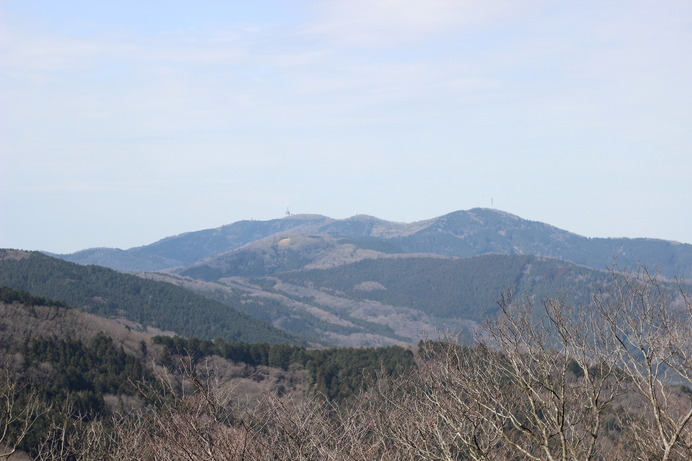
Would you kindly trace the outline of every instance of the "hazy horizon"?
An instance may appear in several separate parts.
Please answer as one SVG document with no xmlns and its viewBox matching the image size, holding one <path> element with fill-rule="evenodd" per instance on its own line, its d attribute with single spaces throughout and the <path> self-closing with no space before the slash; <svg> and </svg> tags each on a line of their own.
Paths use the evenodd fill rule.
<svg viewBox="0 0 692 461">
<path fill-rule="evenodd" d="M 104 248 L 110 248 L 124 250 L 146 246 L 171 237 L 176 237 L 184 234 L 219 228 L 242 221 L 263 221 L 287 218 L 318 216 L 338 220 L 346 220 L 360 216 L 369 216 L 379 219 L 383 218 L 362 213 L 356 213 L 352 216 L 342 217 L 338 218 L 320 213 L 292 213 L 290 209 L 286 209 L 283 216 L 272 217 L 265 219 L 259 219 L 252 217 L 222 224 L 218 226 L 214 226 L 202 229 L 191 229 L 178 233 L 160 236 L 159 238 L 128 247 L 117 247 L 99 246 L 79 248 L 72 251 L 60 252 L 53 252 L 49 250 L 34 248 L 30 249 L 24 248 L 14 248 L 21 250 L 31 250 L 42 251 L 53 254 L 70 254 L 85 250 Z M 384 220 L 386 221 L 401 224 L 409 224 L 426 221 L 444 216 L 448 213 L 442 215 L 429 217 L 412 221 L 402 221 Z M 514 214 L 491 207 L 475 207 L 467 210 L 454 210 L 449 212 L 452 213 L 459 211 L 468 211 L 480 209 L 491 210 L 502 213 L 508 213 L 514 216 Z M 592 238 L 619 238 L 616 236 L 582 236 Z M 567 229 L 560 229 L 565 231 L 575 233 Z M 683 242 L 675 241 L 679 243 L 689 243 Z M 638 238 L 636 237 L 625 237 L 628 238 Z M 652 237 L 641 237 L 644 238 L 654 238 Z M 524 219 L 520 215 L 519 218 Z M 543 223 L 550 225 L 550 223 Z"/>
<path fill-rule="evenodd" d="M 692 60 L 692 3 L 685 1 L 552 2 L 545 0 L 405 0 L 199 1 L 103 2 L 30 0 L 0 2 L 0 247 L 67 253 L 93 247 L 132 248 L 177 234 L 216 227 L 241 220 L 281 218 L 285 212 L 321 214 L 340 220 L 361 213 L 396 222 L 419 221 L 474 207 L 491 207 L 589 237 L 645 237 L 692 243 Z"/>
</svg>

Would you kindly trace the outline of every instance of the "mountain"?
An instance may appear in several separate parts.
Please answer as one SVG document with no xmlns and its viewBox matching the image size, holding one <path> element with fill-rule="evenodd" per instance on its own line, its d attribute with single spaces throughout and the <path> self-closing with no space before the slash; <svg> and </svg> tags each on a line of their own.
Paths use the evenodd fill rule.
<svg viewBox="0 0 692 461">
<path fill-rule="evenodd" d="M 250 275 L 249 268 L 268 269 L 260 263 L 219 268 L 225 272 L 192 272 L 184 276 L 168 273 L 149 274 L 145 276 L 175 283 L 223 302 L 276 327 L 307 338 L 316 343 L 343 346 L 379 346 L 417 342 L 421 339 L 433 339 L 450 332 L 462 334 L 464 340 L 470 340 L 487 314 L 493 316 L 497 310 L 497 301 L 505 291 L 532 297 L 539 306 L 543 297 L 564 295 L 569 303 L 586 306 L 593 292 L 609 284 L 610 274 L 555 259 L 529 255 L 499 255 L 495 254 L 464 258 L 449 258 L 426 255 L 383 255 L 341 264 L 274 272 L 263 275 Z M 228 271 L 234 267 L 239 268 L 234 276 Z M 318 250 L 316 260 L 323 261 Z M 247 252 L 248 259 L 255 253 Z"/>
<path fill-rule="evenodd" d="M 186 233 L 163 239 L 152 244 L 125 250 L 106 248 L 88 249 L 65 255 L 52 255 L 79 264 L 96 264 L 119 270 L 142 271 L 151 271 L 190 265 L 204 258 L 237 248 L 249 243 L 280 232 L 311 230 L 333 220 L 327 217 L 316 215 L 301 215 L 266 221 L 251 220 L 238 222 L 217 228 Z"/>
<path fill-rule="evenodd" d="M 359 240 L 339 238 L 327 234 L 297 233 L 292 232 L 276 234 L 248 244 L 238 249 L 216 255 L 186 267 L 170 270 L 176 273 L 198 279 L 210 281 L 231 276 L 242 276 L 249 277 L 270 275 L 276 273 L 304 269 L 333 267 L 366 259 L 375 259 L 388 256 L 392 252 L 400 249 L 378 240 Z"/>
<path fill-rule="evenodd" d="M 111 269 L 94 265 L 84 266 L 68 262 L 39 253 L 13 250 L 0 250 L 0 285 L 56 300 L 98 315 L 126 319 L 148 329 L 170 331 L 181 335 L 212 339 L 221 337 L 225 339 L 252 342 L 285 343 L 303 343 L 302 339 L 270 326 L 227 305 L 165 282 L 148 280 L 134 275 L 121 273 Z"/>
<path fill-rule="evenodd" d="M 49 292 L 36 292 L 18 282 L 16 287 L 76 304 L 68 297 L 78 285 L 81 303 L 90 311 L 112 316 L 123 315 L 140 324 L 175 331 L 179 334 L 232 339 L 256 330 L 251 336 L 261 341 L 294 341 L 297 335 L 315 344 L 346 346 L 375 346 L 409 343 L 450 330 L 471 337 L 486 313 L 492 315 L 499 297 L 507 290 L 531 297 L 539 304 L 542 297 L 563 294 L 573 303 L 586 304 L 592 292 L 607 283 L 606 269 L 615 263 L 624 269 L 641 263 L 667 277 L 685 278 L 692 274 L 692 245 L 654 239 L 588 238 L 543 223 L 527 220 L 499 210 L 476 208 L 413 223 L 394 223 L 363 214 L 341 220 L 319 215 L 301 215 L 266 221 L 241 221 L 214 229 L 186 233 L 130 250 L 90 249 L 60 258 L 137 272 L 138 277 L 179 286 L 182 291 L 166 295 L 167 310 L 160 306 L 150 312 L 148 298 L 141 298 L 141 289 L 127 288 L 131 282 L 113 285 L 109 297 L 126 296 L 125 308 L 94 300 L 104 296 L 91 293 L 86 283 L 76 282 L 68 275 L 81 265 L 55 268 L 62 275 Z M 223 317 L 242 314 L 275 329 L 259 334 L 259 326 L 235 328 L 236 320 Z M 87 266 L 90 276 L 75 278 L 101 284 L 98 266 Z M 204 297 L 203 308 L 188 299 L 192 291 Z M 292 339 L 278 339 L 278 331 Z"/>
<path fill-rule="evenodd" d="M 230 265 L 235 259 L 239 263 L 268 239 L 275 244 L 289 237 L 293 242 L 310 238 L 332 247 L 343 256 L 347 244 L 362 258 L 369 257 L 367 251 L 374 251 L 380 254 L 414 254 L 423 253 L 451 257 L 468 257 L 487 254 L 539 255 L 563 260 L 601 270 L 613 264 L 615 257 L 618 264 L 625 267 L 643 263 L 669 277 L 689 277 L 692 272 L 692 245 L 657 239 L 587 238 L 543 223 L 527 220 L 499 210 L 477 208 L 465 211 L 458 211 L 432 219 L 411 223 L 395 223 L 364 215 L 338 220 L 318 215 L 300 215 L 265 221 L 241 221 L 214 229 L 192 232 L 166 238 L 152 244 L 127 250 L 109 249 L 90 249 L 67 255 L 56 255 L 63 259 L 82 264 L 97 264 L 121 270 L 148 271 L 183 268 L 203 275 L 205 265 L 213 272 Z M 288 249 L 267 256 L 259 268 L 247 266 L 244 273 L 267 274 L 271 272 L 298 268 L 302 263 L 317 264 L 318 260 Z M 225 261 L 209 262 L 214 258 L 222 255 Z M 228 254 L 243 247 L 244 253 Z M 330 259 L 325 253 L 321 258 L 325 261 Z"/>
<path fill-rule="evenodd" d="M 619 266 L 630 266 L 643 263 L 669 277 L 682 277 L 692 275 L 692 245 L 658 239 L 598 238 L 588 238 L 542 223 L 522 219 L 512 214 L 490 209 L 475 209 L 467 211 L 458 211 L 438 218 L 429 226 L 411 235 L 396 239 L 406 252 L 427 252 L 464 257 L 488 253 L 511 254 L 531 254 L 551 257 L 602 270 L 612 265 L 615 257 Z"/>
</svg>

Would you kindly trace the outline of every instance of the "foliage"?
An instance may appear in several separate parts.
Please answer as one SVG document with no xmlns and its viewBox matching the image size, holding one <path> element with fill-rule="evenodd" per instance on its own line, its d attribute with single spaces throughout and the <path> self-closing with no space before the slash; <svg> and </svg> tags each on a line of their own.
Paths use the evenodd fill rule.
<svg viewBox="0 0 692 461">
<path fill-rule="evenodd" d="M 27 258 L 13 260 L 0 260 L 0 284 L 29 292 L 33 295 L 49 297 L 70 305 L 101 315 L 126 318 L 143 325 L 176 332 L 183 335 L 207 338 L 222 337 L 234 340 L 300 343 L 298 338 L 261 322 L 228 306 L 171 284 L 149 280 L 98 266 L 82 266 L 46 256 L 33 251 Z"/>
<path fill-rule="evenodd" d="M 311 349 L 290 345 L 251 344 L 226 341 L 159 337 L 156 342 L 176 357 L 181 375 L 163 374 L 157 388 L 150 387 L 152 406 L 136 409 L 123 416 L 78 412 L 51 407 L 44 411 L 34 406 L 40 386 L 24 385 L 12 376 L 0 383 L 5 411 L 0 414 L 0 434 L 4 426 L 17 436 L 0 438 L 3 445 L 27 444 L 37 460 L 189 459 L 246 461 L 255 459 L 357 461 L 447 460 L 634 460 L 682 461 L 692 459 L 692 301 L 683 289 L 675 295 L 655 277 L 644 270 L 633 273 L 612 272 L 613 281 L 585 305 L 575 306 L 562 297 L 550 297 L 537 304 L 532 298 L 502 296 L 497 316 L 486 320 L 479 344 L 464 347 L 454 342 L 421 341 L 417 357 L 404 348 L 358 349 Z M 15 355 L 30 364 L 37 383 L 43 371 L 49 384 L 57 367 L 69 369 L 64 386 L 72 387 L 81 398 L 98 386 L 85 371 L 92 367 L 106 373 L 127 369 L 127 362 L 107 338 L 97 337 L 91 342 L 40 340 L 26 345 Z M 256 396 L 254 406 L 240 407 L 223 382 L 201 365 L 200 356 L 223 354 L 257 364 L 304 365 L 311 373 L 312 392 L 305 395 L 266 393 Z M 43 413 L 57 416 L 43 419 Z"/>
<path fill-rule="evenodd" d="M 246 343 L 225 341 L 218 339 L 214 341 L 189 338 L 156 336 L 153 341 L 157 344 L 164 345 L 170 354 L 189 356 L 196 362 L 207 356 L 216 355 L 234 362 L 246 363 L 251 366 L 268 366 L 287 370 L 291 364 L 298 364 L 306 368 L 310 373 L 310 386 L 313 392 L 324 394 L 329 400 L 339 402 L 354 396 L 373 383 L 381 376 L 397 376 L 410 370 L 413 366 L 413 355 L 411 351 L 398 346 L 378 348 L 344 348 L 310 349 L 289 345 L 250 344 Z M 168 362 L 172 361 L 169 354 Z"/>
<path fill-rule="evenodd" d="M 411 351 L 398 346 L 392 346 L 384 348 L 337 348 L 305 351 L 302 364 L 310 371 L 311 388 L 316 392 L 323 394 L 331 401 L 340 402 L 354 397 L 374 384 L 379 378 L 395 376 L 399 376 L 413 369 L 413 355 Z"/>
<path fill-rule="evenodd" d="M 397 335 L 389 325 L 385 324 L 372 322 L 350 316 L 342 309 L 335 308 L 322 304 L 317 307 L 321 310 L 328 312 L 331 316 L 348 320 L 341 323 L 331 321 L 316 315 L 309 310 L 294 308 L 295 303 L 302 303 L 306 305 L 314 305 L 314 300 L 275 289 L 276 278 L 252 278 L 249 283 L 261 288 L 263 296 L 258 296 L 255 291 L 243 291 L 225 286 L 210 288 L 208 284 L 194 286 L 190 289 L 198 290 L 201 294 L 238 309 L 257 319 L 304 338 L 310 342 L 327 346 L 334 345 L 334 339 L 327 336 L 324 332 L 347 336 L 355 332 L 365 332 L 390 338 L 400 342 L 407 342 L 408 338 Z"/>
<path fill-rule="evenodd" d="M 38 296 L 34 296 L 25 291 L 17 290 L 3 285 L 0 289 L 0 302 L 11 304 L 16 302 L 26 306 L 44 306 L 68 308 L 67 304 Z"/>
<path fill-rule="evenodd" d="M 687 460 L 692 456 L 692 349 L 692 304 L 684 292 L 675 297 L 646 271 L 630 274 L 614 271 L 610 291 L 599 294 L 586 309 L 576 309 L 562 298 L 548 298 L 542 304 L 543 316 L 536 318 L 536 307 L 530 299 L 505 297 L 500 304 L 500 315 L 486 323 L 485 334 L 480 344 L 471 348 L 441 343 L 422 342 L 419 367 L 411 375 L 378 387 L 377 402 L 393 403 L 380 421 L 383 432 L 412 456 L 422 459 L 510 459 L 549 460 L 636 459 Z"/>
<path fill-rule="evenodd" d="M 64 425 L 68 431 L 76 430 L 75 424 L 109 415 L 109 411 L 103 397 L 107 395 L 135 397 L 140 395 L 136 383 L 155 382 L 152 373 L 134 357 L 127 354 L 120 348 L 115 347 L 112 339 L 103 335 L 97 335 L 87 342 L 46 338 L 38 338 L 20 345 L 13 351 L 7 351 L 21 357 L 21 361 L 5 371 L 18 374 L 26 384 L 16 391 L 16 397 L 19 402 L 37 399 L 41 404 L 42 410 L 32 423 L 32 429 L 17 446 L 33 453 L 55 425 Z"/>
<path fill-rule="evenodd" d="M 494 315 L 497 311 L 497 300 L 500 293 L 507 291 L 529 293 L 539 299 L 546 296 L 554 296 L 569 285 L 570 300 L 576 302 L 587 300 L 593 288 L 607 281 L 606 274 L 555 260 L 525 255 L 488 255 L 465 259 L 416 258 L 372 259 L 328 269 L 305 270 L 274 275 L 284 282 L 333 290 L 351 299 L 372 300 L 391 305 L 411 307 L 441 318 L 460 318 L 482 321 L 486 315 Z M 383 289 L 363 291 L 357 288 L 365 282 L 377 282 Z"/>
<path fill-rule="evenodd" d="M 42 395 L 48 400 L 62 400 L 70 393 L 88 392 L 93 393 L 101 400 L 104 394 L 121 394 L 134 395 L 136 391 L 133 382 L 151 379 L 151 374 L 136 358 L 127 354 L 120 348 L 115 347 L 112 339 L 99 333 L 88 342 L 43 338 L 35 339 L 17 350 L 23 356 L 23 367 L 28 368 L 41 368 L 45 373 L 40 375 L 37 382 L 42 385 Z"/>
</svg>

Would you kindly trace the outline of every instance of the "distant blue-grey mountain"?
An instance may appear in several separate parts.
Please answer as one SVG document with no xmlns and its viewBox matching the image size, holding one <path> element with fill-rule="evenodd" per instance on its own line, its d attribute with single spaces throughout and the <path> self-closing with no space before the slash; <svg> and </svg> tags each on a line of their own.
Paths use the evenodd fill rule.
<svg viewBox="0 0 692 461">
<path fill-rule="evenodd" d="M 201 274 L 206 263 L 219 276 L 218 266 L 229 267 L 228 275 L 237 275 L 233 264 L 208 262 L 220 257 L 241 260 L 251 257 L 248 252 L 260 251 L 266 240 L 277 242 L 285 235 L 312 237 L 343 251 L 345 245 L 350 245 L 364 257 L 376 257 L 373 253 L 367 254 L 366 250 L 382 254 L 429 254 L 450 257 L 469 257 L 486 254 L 533 255 L 551 257 L 601 270 L 617 262 L 621 267 L 643 263 L 669 277 L 692 277 L 692 245 L 665 240 L 645 238 L 587 238 L 544 223 L 526 220 L 499 210 L 477 208 L 466 211 L 458 211 L 433 219 L 411 223 L 397 223 L 361 215 L 346 219 L 335 219 L 318 215 L 299 215 L 264 221 L 241 221 L 217 228 L 191 232 L 167 238 L 151 244 L 126 250 L 103 248 L 89 249 L 57 257 L 81 264 L 95 264 L 121 270 L 138 271 L 153 271 L 194 266 L 194 270 Z M 293 260 L 288 265 L 265 258 L 265 262 L 247 261 L 246 267 L 254 267 L 258 275 L 265 275 L 275 270 L 295 269 L 313 262 L 310 255 L 295 252 Z"/>
</svg>

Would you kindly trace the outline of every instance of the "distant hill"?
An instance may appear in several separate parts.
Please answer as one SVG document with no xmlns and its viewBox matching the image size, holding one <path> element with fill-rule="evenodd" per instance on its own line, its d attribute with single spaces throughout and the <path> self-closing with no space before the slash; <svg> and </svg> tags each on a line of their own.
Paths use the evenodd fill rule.
<svg viewBox="0 0 692 461">
<path fill-rule="evenodd" d="M 527 220 L 499 210 L 477 208 L 466 211 L 458 211 L 429 220 L 411 223 L 396 223 L 361 215 L 339 220 L 317 215 L 300 215 L 265 221 L 241 221 L 218 228 L 188 233 L 166 238 L 152 244 L 127 250 L 109 249 L 90 249 L 58 257 L 81 264 L 97 264 L 121 270 L 150 271 L 178 268 L 181 272 L 194 265 L 193 274 L 205 274 L 205 265 L 213 272 L 236 261 L 246 269 L 234 269 L 236 273 L 261 274 L 299 268 L 301 264 L 315 264 L 319 261 L 289 247 L 282 253 L 277 251 L 278 260 L 270 255 L 261 263 L 255 258 L 249 258 L 260 266 L 249 266 L 242 261 L 249 253 L 227 254 L 247 246 L 251 247 L 269 239 L 276 243 L 286 238 L 295 240 L 321 239 L 322 243 L 329 242 L 343 257 L 344 245 L 349 244 L 358 254 L 350 258 L 341 258 L 345 262 L 372 257 L 366 251 L 388 254 L 424 253 L 450 257 L 468 257 L 486 254 L 507 254 L 547 256 L 602 270 L 611 265 L 616 257 L 620 267 L 643 263 L 669 277 L 692 277 L 692 245 L 657 239 L 587 238 L 543 223 Z M 221 256 L 227 260 L 208 263 L 204 260 Z M 322 262 L 331 259 L 322 254 Z"/>
<path fill-rule="evenodd" d="M 231 276 L 243 276 L 248 277 L 265 276 L 277 273 L 303 269 L 332 267 L 359 261 L 365 259 L 373 259 L 389 256 L 388 251 L 398 250 L 398 247 L 389 246 L 387 242 L 374 239 L 347 239 L 334 237 L 328 234 L 294 233 L 279 233 L 251 243 L 238 249 L 213 256 L 191 266 L 172 270 L 176 273 L 198 279 L 210 281 Z"/>
<path fill-rule="evenodd" d="M 330 221 L 327 217 L 315 215 L 305 215 L 267 221 L 242 221 L 217 228 L 186 233 L 166 238 L 152 244 L 125 250 L 106 248 L 89 249 L 66 255 L 52 255 L 69 261 L 81 264 L 96 264 L 120 270 L 141 271 L 152 271 L 181 266 L 187 266 L 213 255 L 228 251 L 279 232 L 296 231 L 317 227 Z"/>
<path fill-rule="evenodd" d="M 302 339 L 275 328 L 219 302 L 168 283 L 150 280 L 98 266 L 83 266 L 47 256 L 37 252 L 24 252 L 13 250 L 0 250 L 0 285 L 26 291 L 34 295 L 50 298 L 95 314 L 116 318 L 124 318 L 143 326 L 176 333 L 181 335 L 212 339 L 219 337 L 230 340 L 275 343 L 303 343 Z"/>
<path fill-rule="evenodd" d="M 587 238 L 543 223 L 526 220 L 505 212 L 489 209 L 473 209 L 468 211 L 458 211 L 435 219 L 431 225 L 411 235 L 394 238 L 405 252 L 437 253 L 452 256 L 467 257 L 482 254 L 527 254 L 551 257 L 602 270 L 612 265 L 615 259 L 622 268 L 642 263 L 668 277 L 692 277 L 692 245 L 658 239 L 598 238 Z"/>
<path fill-rule="evenodd" d="M 346 346 L 380 346 L 414 342 L 444 330 L 455 330 L 471 336 L 486 313 L 492 314 L 503 290 L 512 290 L 540 301 L 541 297 L 564 293 L 571 302 L 586 304 L 591 293 L 608 278 L 603 271 L 615 264 L 623 268 L 644 264 L 653 272 L 683 279 L 692 277 L 692 245 L 655 239 L 588 238 L 542 223 L 523 219 L 500 210 L 476 208 L 413 223 L 394 223 L 363 214 L 340 220 L 318 215 L 300 215 L 265 221 L 241 221 L 217 228 L 182 234 L 131 250 L 93 249 L 59 257 L 81 264 L 56 267 L 57 259 L 30 266 L 28 279 L 16 278 L 15 269 L 6 271 L 16 287 L 71 303 L 101 315 L 123 316 L 142 325 L 170 330 L 182 335 L 251 341 L 286 342 L 298 341 L 297 335 L 314 344 Z M 135 285 L 136 277 L 111 281 L 112 273 L 91 263 L 134 272 L 142 278 L 177 285 L 182 291 Z M 34 283 L 43 267 L 51 269 L 61 277 Z M 205 297 L 191 299 L 191 290 Z M 21 259 L 10 263 L 21 267 Z"/>
<path fill-rule="evenodd" d="M 422 255 L 382 255 L 377 258 L 362 259 L 349 263 L 275 272 L 268 275 L 249 275 L 251 268 L 266 270 L 268 266 L 248 262 L 244 265 L 236 264 L 217 268 L 220 272 L 193 273 L 186 276 L 160 273 L 148 276 L 170 281 L 237 307 L 250 315 L 290 332 L 307 337 L 316 342 L 344 346 L 377 346 L 417 342 L 421 339 L 437 338 L 446 332 L 461 333 L 469 341 L 486 315 L 493 316 L 497 309 L 497 301 L 504 292 L 512 292 L 519 296 L 531 296 L 539 306 L 543 297 L 562 295 L 572 304 L 586 305 L 594 291 L 607 285 L 610 274 L 556 259 L 527 255 L 485 255 L 468 258 L 447 258 Z M 236 251 L 248 259 L 267 257 L 268 253 L 248 247 Z M 322 249 L 329 248 L 333 241 L 320 241 L 308 243 Z M 315 251 L 316 259 L 322 261 L 322 251 Z M 234 258 L 240 256 L 233 252 L 228 256 Z"/>
<path fill-rule="evenodd" d="M 371 259 L 327 269 L 318 269 L 290 272 L 274 275 L 281 283 L 292 284 L 337 293 L 341 296 L 360 301 L 368 300 L 395 306 L 406 306 L 443 320 L 467 319 L 480 323 L 486 315 L 494 315 L 498 309 L 497 302 L 502 293 L 512 292 L 519 296 L 528 295 L 539 301 L 545 297 L 563 294 L 574 304 L 588 303 L 593 290 L 606 285 L 609 278 L 606 273 L 549 258 L 526 255 L 484 255 L 465 259 L 413 258 Z"/>
</svg>

